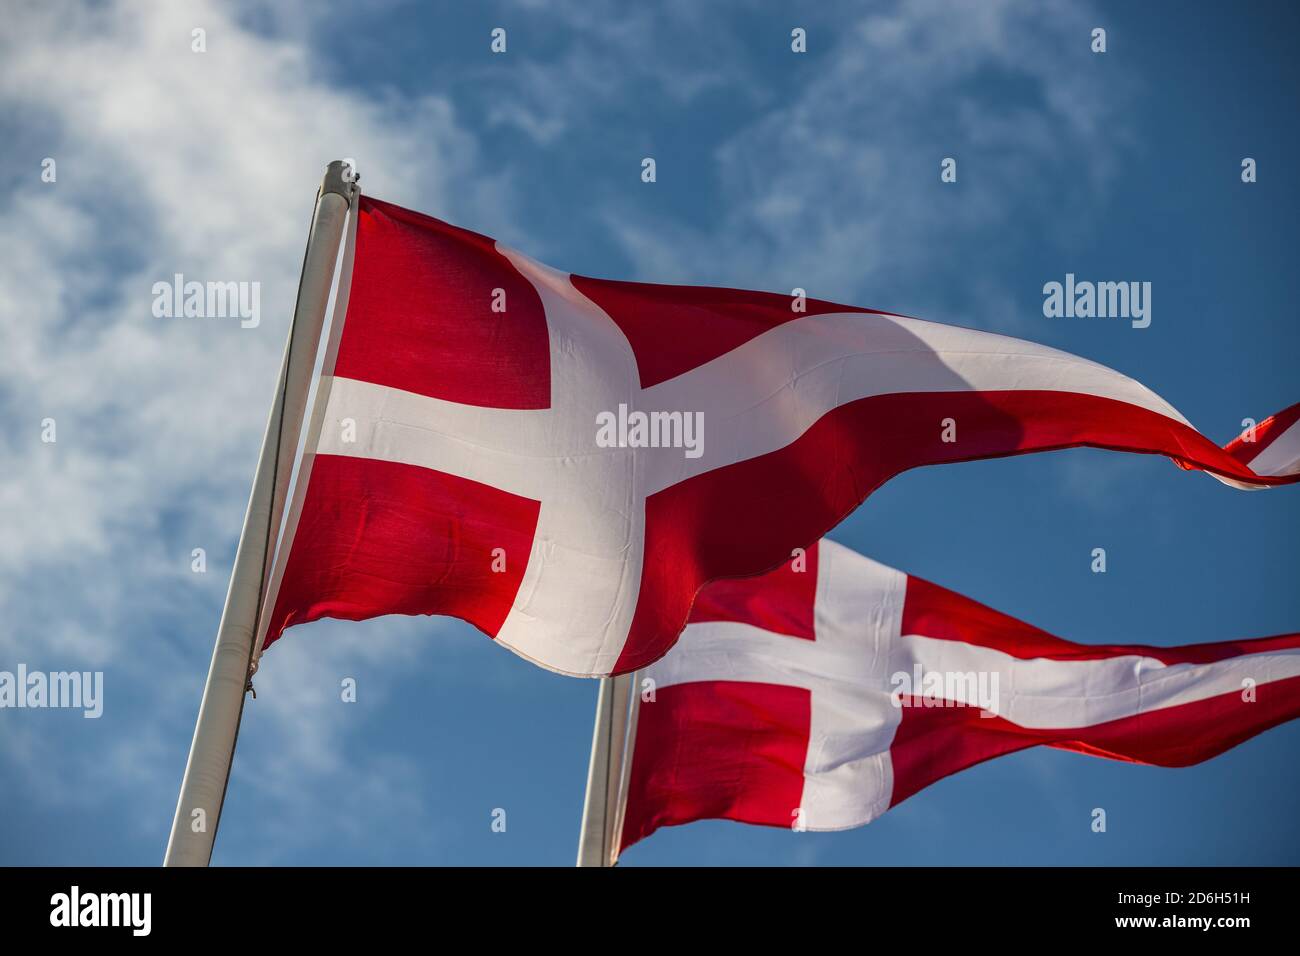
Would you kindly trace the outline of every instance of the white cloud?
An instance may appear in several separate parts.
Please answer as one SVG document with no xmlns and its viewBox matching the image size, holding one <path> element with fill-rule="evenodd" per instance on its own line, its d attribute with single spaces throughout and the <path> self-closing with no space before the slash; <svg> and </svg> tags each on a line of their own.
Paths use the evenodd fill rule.
<svg viewBox="0 0 1300 956">
<path fill-rule="evenodd" d="M 0 57 L 0 91 L 5 99 L 57 116 L 60 129 L 47 151 L 60 164 L 57 184 L 38 182 L 36 159 L 7 201 L 5 246 L 18 252 L 0 265 L 5 292 L 0 367 L 9 408 L 24 428 L 4 451 L 22 466 L 5 493 L 25 503 L 25 525 L 0 552 L 6 568 L 66 556 L 71 547 L 100 550 L 111 526 L 152 521 L 151 509 L 177 492 L 238 501 L 244 494 L 232 480 L 247 477 L 292 305 L 312 196 L 327 159 L 352 155 L 382 194 L 406 196 L 424 208 L 441 209 L 451 204 L 446 183 L 474 162 L 474 140 L 459 128 L 445 99 L 427 98 L 395 111 L 316 80 L 306 54 L 291 43 L 254 36 L 230 21 L 222 5 L 117 4 L 90 13 L 54 3 L 40 8 Z M 261 282 L 265 320 L 259 329 L 242 330 L 220 320 L 154 319 L 150 285 L 176 272 L 196 278 Z M 58 446 L 33 445 L 42 416 L 59 420 Z M 208 29 L 208 54 L 191 53 L 189 31 L 196 22 Z M 366 155 L 384 158 L 369 169 Z"/>
<path fill-rule="evenodd" d="M 0 758 L 23 772 L 10 794 L 42 792 L 53 779 L 68 799 L 93 802 L 131 796 L 132 820 L 143 827 L 169 817 L 255 458 L 291 311 L 313 197 L 328 159 L 355 157 L 369 191 L 452 218 L 507 224 L 508 183 L 477 173 L 477 145 L 441 95 L 399 102 L 373 98 L 328 81 L 307 49 L 290 35 L 261 35 L 244 24 L 263 17 L 263 8 L 203 2 L 190 4 L 52 2 L 10 13 L 0 45 L 0 110 L 40 125 L 16 160 L 0 209 L 0 409 L 10 425 L 0 446 L 0 504 L 7 526 L 0 538 L 0 655 L 29 665 L 106 669 L 106 714 L 112 741 L 63 721 L 32 721 L 0 736 Z M 366 645 L 320 643 L 275 654 L 308 683 L 276 678 L 279 664 L 269 658 L 262 679 L 277 692 L 258 703 L 266 733 L 278 743 L 273 763 L 255 757 L 248 766 L 273 800 L 290 803 L 331 768 L 331 756 L 345 731 L 329 709 L 302 697 L 313 673 L 381 652 L 401 661 L 400 642 L 369 632 Z M 154 318 L 151 285 L 178 272 L 195 279 L 261 282 L 263 323 L 243 330 L 236 320 Z M 392 759 L 375 759 L 369 783 L 409 800 L 409 771 Z M 209 574 L 189 573 L 192 547 L 208 550 Z M 57 161 L 57 183 L 39 181 L 44 156 Z M 207 53 L 191 52 L 191 29 L 206 29 Z M 57 443 L 41 443 L 41 420 L 57 421 Z"/>
</svg>

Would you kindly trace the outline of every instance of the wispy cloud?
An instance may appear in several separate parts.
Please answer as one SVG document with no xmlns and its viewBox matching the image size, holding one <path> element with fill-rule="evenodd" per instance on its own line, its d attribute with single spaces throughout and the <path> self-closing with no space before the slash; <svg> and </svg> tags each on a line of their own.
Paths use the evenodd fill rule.
<svg viewBox="0 0 1300 956">
<path fill-rule="evenodd" d="M 769 108 L 720 143 L 712 153 L 720 214 L 701 226 L 611 207 L 604 219 L 643 278 L 788 290 L 798 285 L 814 295 L 1011 331 L 1020 324 L 1013 305 L 1020 290 L 1008 290 L 996 276 L 1028 248 L 1012 224 L 1047 208 L 1062 224 L 1086 217 L 1088 205 L 1115 174 L 1128 139 L 1121 113 L 1128 82 L 1122 67 L 1090 62 L 1088 11 L 1072 4 L 1038 5 L 1012 0 L 975 4 L 929 0 L 849 10 L 847 27 L 811 35 L 807 66 L 786 57 L 797 94 Z M 940 183 L 940 162 L 949 156 L 957 161 L 957 183 Z M 938 291 L 954 289 L 952 272 L 968 278 L 958 301 Z"/>
</svg>

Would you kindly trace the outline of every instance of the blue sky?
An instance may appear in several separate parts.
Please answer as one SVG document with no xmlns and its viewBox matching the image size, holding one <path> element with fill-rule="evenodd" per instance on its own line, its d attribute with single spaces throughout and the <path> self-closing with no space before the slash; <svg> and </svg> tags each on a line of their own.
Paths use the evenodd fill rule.
<svg viewBox="0 0 1300 956">
<path fill-rule="evenodd" d="M 103 670 L 106 708 L 98 721 L 65 710 L 0 712 L 0 863 L 154 864 L 162 855 L 289 315 L 315 186 L 328 159 L 355 157 L 367 192 L 497 237 L 557 267 L 590 275 L 790 291 L 1026 337 L 1106 363 L 1147 383 L 1216 441 L 1300 398 L 1300 332 L 1293 291 L 1297 183 L 1295 13 L 1288 3 L 724 3 L 505 2 L 17 4 L 0 39 L 0 236 L 0 621 L 0 668 Z M 541 671 L 450 619 L 392 619 L 299 628 L 268 652 L 245 718 L 214 861 L 218 864 L 570 864 L 574 857 L 596 685 Z M 1075 641 L 1171 644 L 1274 634 L 1300 626 L 1296 549 L 1300 492 L 1240 493 L 1155 458 L 1083 450 L 911 472 L 884 486 L 831 537 Z M 1290 864 L 1300 863 L 1300 725 L 1282 726 L 1200 767 L 1165 771 L 1040 749 L 1000 759 L 940 782 L 861 830 L 813 835 L 710 821 L 662 831 L 628 852 L 623 864 Z M 262 283 L 262 324 L 154 319 L 150 286 L 174 274 Z M 1065 276 L 1153 283 L 1152 325 L 1042 317 L 1042 285 Z M 958 159 L 958 183 L 939 183 L 939 161 Z M 507 29 L 507 53 L 489 53 L 489 31 Z M 794 26 L 808 30 L 808 53 L 789 52 Z M 642 157 L 656 157 L 658 182 L 639 181 Z M 1089 572 L 1093 547 L 1108 551 L 1107 574 Z M 357 679 L 357 703 L 339 701 L 341 678 Z M 1108 832 L 1090 832 L 1091 808 L 1107 809 Z M 1258 160 L 1259 182 L 1239 181 L 1245 156 Z M 1108 30 L 1105 55 L 1088 50 L 1096 26 Z M 207 549 L 207 574 L 189 570 L 194 547 Z M 43 418 L 57 420 L 58 442 L 39 441 Z M 191 52 L 193 28 L 207 30 L 207 53 Z M 40 181 L 43 158 L 57 160 L 57 182 Z M 493 809 L 507 811 L 506 833 L 491 832 Z"/>
</svg>

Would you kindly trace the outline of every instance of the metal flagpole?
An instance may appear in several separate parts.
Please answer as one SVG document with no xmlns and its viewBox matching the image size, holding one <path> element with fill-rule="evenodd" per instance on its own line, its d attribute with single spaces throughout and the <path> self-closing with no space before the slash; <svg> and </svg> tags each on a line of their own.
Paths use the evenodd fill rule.
<svg viewBox="0 0 1300 956">
<path fill-rule="evenodd" d="M 612 678 L 601 678 L 598 696 L 577 861 L 579 867 L 611 867 L 616 860 L 617 825 L 621 820 L 626 746 L 633 675 L 628 674 Z"/>
<path fill-rule="evenodd" d="M 254 637 L 269 559 L 274 551 L 277 517 L 283 513 L 288 481 L 303 422 L 315 361 L 346 218 L 356 186 L 348 164 L 337 160 L 328 165 L 317 198 L 301 275 L 297 301 L 250 496 L 164 860 L 164 866 L 206 866 L 210 860 L 234 752 L 254 650 Z"/>
</svg>

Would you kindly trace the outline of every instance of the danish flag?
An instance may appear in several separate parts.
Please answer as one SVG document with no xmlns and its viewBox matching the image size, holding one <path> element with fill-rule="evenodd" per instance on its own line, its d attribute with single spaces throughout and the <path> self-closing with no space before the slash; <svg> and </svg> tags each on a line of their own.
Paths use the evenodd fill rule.
<svg viewBox="0 0 1300 956">
<path fill-rule="evenodd" d="M 936 780 L 994 757 L 1040 744 L 1130 762 L 1176 767 L 1202 762 L 1283 721 L 1300 716 L 1300 634 L 1176 647 L 1077 644 L 1058 638 L 937 585 L 887 567 L 825 539 L 796 561 L 758 578 L 715 582 L 702 590 L 679 644 L 641 675 L 631 731 L 630 771 L 623 786 L 620 840 L 607 842 L 617 854 L 660 827 L 711 818 L 811 830 L 837 830 L 863 825 Z"/>
<path fill-rule="evenodd" d="M 599 280 L 557 272 L 476 233 L 364 196 L 354 211 L 354 228 L 304 454 L 269 579 L 259 625 L 259 651 L 291 626 L 325 617 L 358 620 L 391 613 L 459 616 L 528 660 L 581 677 L 626 673 L 661 658 L 683 630 L 696 594 L 707 581 L 769 571 L 828 531 L 886 479 L 915 466 L 1086 445 L 1165 455 L 1244 487 L 1300 481 L 1300 404 L 1262 424 L 1224 450 L 1197 433 L 1173 408 L 1142 385 L 1097 363 L 1016 339 L 795 296 Z"/>
</svg>

